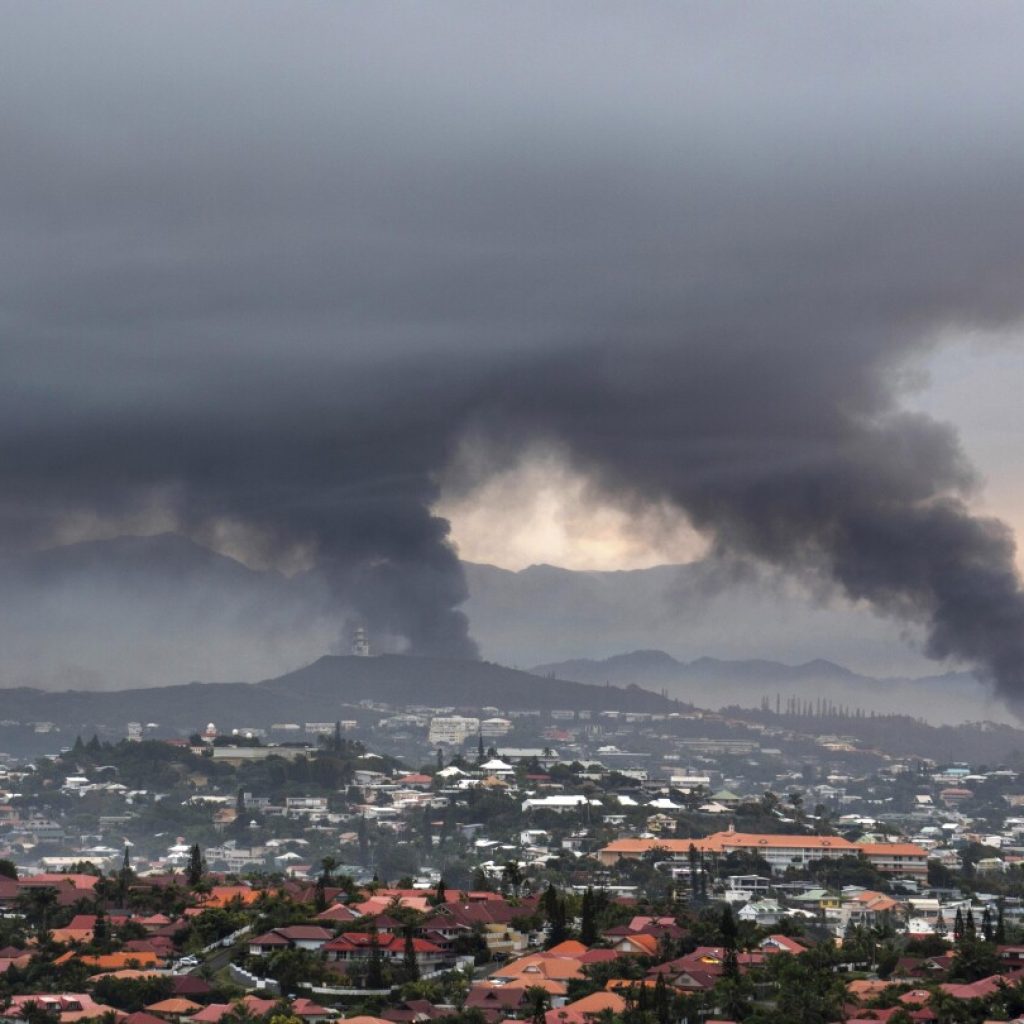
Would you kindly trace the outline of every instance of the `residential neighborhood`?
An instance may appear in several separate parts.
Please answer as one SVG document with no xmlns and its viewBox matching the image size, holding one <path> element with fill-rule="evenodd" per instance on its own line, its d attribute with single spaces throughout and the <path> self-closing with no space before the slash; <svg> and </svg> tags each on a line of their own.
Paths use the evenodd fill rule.
<svg viewBox="0 0 1024 1024">
<path fill-rule="evenodd" d="M 168 1024 L 356 1018 L 486 1024 L 544 1018 L 545 1024 L 706 1024 L 710 1021 L 984 1021 L 1024 1013 L 1024 764 L 983 765 L 894 756 L 848 732 L 807 733 L 783 716 L 769 724 L 740 713 L 608 714 L 559 710 L 522 716 L 497 708 L 362 707 L 290 744 L 266 730 L 200 724 L 191 738 L 159 737 L 157 725 L 120 740 L 81 739 L 58 753 L 27 760 L 6 756 L 0 774 L 0 1020 L 14 1024 L 90 1019 Z M 483 735 L 485 721 L 515 722 L 506 735 Z"/>
</svg>

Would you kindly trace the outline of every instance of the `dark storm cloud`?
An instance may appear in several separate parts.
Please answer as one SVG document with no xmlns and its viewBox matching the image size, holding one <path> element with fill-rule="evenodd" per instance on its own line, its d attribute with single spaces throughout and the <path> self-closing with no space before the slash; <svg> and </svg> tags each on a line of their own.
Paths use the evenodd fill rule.
<svg viewBox="0 0 1024 1024">
<path fill-rule="evenodd" d="M 330 571 L 341 605 L 422 651 L 471 651 L 457 608 L 465 593 L 444 522 L 431 515 L 440 476 L 466 433 L 485 441 L 495 462 L 536 440 L 557 440 L 604 487 L 639 500 L 670 498 L 726 550 L 832 578 L 850 595 L 930 626 L 932 654 L 976 661 L 1010 694 L 1021 692 L 1023 615 L 1007 532 L 966 510 L 975 481 L 948 427 L 898 411 L 906 362 L 948 328 L 1011 324 L 1022 316 L 1024 99 L 1018 56 L 1024 24 L 1013 5 L 586 5 L 138 5 L 18 9 L 0 43 L 5 70 L 0 315 L 4 341 L 0 406 L 0 517 L 9 544 L 43 543 L 71 509 L 116 519 L 161 492 L 191 534 L 232 519 L 257 527 L 269 546 L 311 542 Z"/>
</svg>

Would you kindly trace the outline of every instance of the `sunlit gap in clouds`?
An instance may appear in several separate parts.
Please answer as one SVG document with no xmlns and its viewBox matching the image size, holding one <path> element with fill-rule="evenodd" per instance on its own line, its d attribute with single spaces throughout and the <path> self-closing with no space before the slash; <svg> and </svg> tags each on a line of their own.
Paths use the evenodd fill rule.
<svg viewBox="0 0 1024 1024">
<path fill-rule="evenodd" d="M 435 511 L 451 522 L 451 537 L 462 559 L 516 570 L 542 563 L 577 570 L 630 570 L 665 564 L 681 564 L 702 558 L 707 552 L 710 542 L 693 529 L 681 512 L 666 503 L 626 503 L 621 495 L 609 496 L 552 448 L 534 447 L 523 453 L 516 461 L 491 473 L 480 472 L 481 455 L 470 448 L 463 451 Z"/>
</svg>

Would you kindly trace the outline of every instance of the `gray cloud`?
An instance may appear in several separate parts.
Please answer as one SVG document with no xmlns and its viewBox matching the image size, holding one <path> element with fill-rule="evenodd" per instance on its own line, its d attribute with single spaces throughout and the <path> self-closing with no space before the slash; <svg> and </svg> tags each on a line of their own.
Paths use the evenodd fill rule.
<svg viewBox="0 0 1024 1024">
<path fill-rule="evenodd" d="M 949 427 L 899 411 L 901 375 L 943 328 L 1013 324 L 1023 315 L 1021 15 L 1013 5 L 704 5 L 178 5 L 133 4 L 15 10 L 0 45 L 5 74 L 0 309 L 0 526 L 9 546 L 46 542 L 70 508 L 115 518 L 168 493 L 182 529 L 197 536 L 223 518 L 251 523 L 273 544 L 314 544 L 335 582 L 339 606 L 421 651 L 473 652 L 458 607 L 466 594 L 443 521 L 432 515 L 440 476 L 467 431 L 487 440 L 496 466 L 530 442 L 555 440 L 602 486 L 633 499 L 674 501 L 725 550 L 833 579 L 848 595 L 929 625 L 932 654 L 979 662 L 1008 694 L 1019 693 L 1023 614 L 1007 531 L 968 512 L 975 480 Z"/>
</svg>

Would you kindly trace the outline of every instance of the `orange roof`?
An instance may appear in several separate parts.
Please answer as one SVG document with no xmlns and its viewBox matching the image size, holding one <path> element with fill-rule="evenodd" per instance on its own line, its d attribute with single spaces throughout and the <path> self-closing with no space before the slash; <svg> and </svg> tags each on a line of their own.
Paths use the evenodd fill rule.
<svg viewBox="0 0 1024 1024">
<path fill-rule="evenodd" d="M 602 852 L 627 853 L 642 853 L 657 849 L 663 849 L 669 852 L 687 852 L 691 845 L 698 849 L 697 844 L 702 840 L 689 839 L 685 840 L 673 839 L 652 839 L 620 838 L 612 842 L 603 848 Z"/>
<path fill-rule="evenodd" d="M 623 997 L 614 992 L 608 991 L 598 991 L 568 1004 L 563 1008 L 569 1011 L 584 1014 L 598 1014 L 605 1010 L 610 1010 L 614 1013 L 619 1014 L 625 1009 L 626 1003 Z"/>
<path fill-rule="evenodd" d="M 633 946 L 636 952 L 642 955 L 653 955 L 657 952 L 659 941 L 655 935 L 647 933 L 640 933 L 619 937 L 615 945 L 619 946 L 626 944 Z"/>
<path fill-rule="evenodd" d="M 729 830 L 712 834 L 702 839 L 645 839 L 627 838 L 615 840 L 600 852 L 630 854 L 642 853 L 662 849 L 669 853 L 686 853 L 692 845 L 697 852 L 721 853 L 739 849 L 768 849 L 837 850 L 854 853 L 861 848 L 840 837 L 811 835 L 742 833 Z"/>
<path fill-rule="evenodd" d="M 52 936 L 53 941 L 63 943 L 84 942 L 90 940 L 93 936 L 93 928 L 68 928 L 53 929 Z"/>
<path fill-rule="evenodd" d="M 394 897 L 387 895 L 376 895 L 358 903 L 352 904 L 353 908 L 359 911 L 360 915 L 374 915 L 386 912 L 394 901 Z M 427 894 L 418 890 L 415 895 L 402 895 L 398 897 L 400 906 L 425 913 L 430 911 L 430 904 Z"/>
<path fill-rule="evenodd" d="M 510 979 L 515 978 L 526 984 L 536 984 L 540 978 L 559 980 L 583 978 L 582 963 L 577 959 L 565 956 L 551 956 L 549 952 L 529 955 L 513 961 L 492 973 L 491 978 Z"/>
<path fill-rule="evenodd" d="M 203 902 L 203 908 L 222 908 L 234 900 L 239 900 L 244 904 L 251 904 L 259 900 L 260 892 L 247 886 L 239 885 L 212 886 L 211 892 Z"/>
<path fill-rule="evenodd" d="M 171 997 L 145 1007 L 146 1011 L 156 1014 L 169 1014 L 178 1015 L 192 1013 L 200 1009 L 201 1005 L 183 997 Z"/>
<path fill-rule="evenodd" d="M 153 965 L 158 963 L 159 959 L 155 953 L 147 951 L 122 952 L 96 956 L 82 956 L 81 959 L 86 965 L 104 970 L 118 970 L 127 967 Z"/>
<path fill-rule="evenodd" d="M 748 834 L 731 831 L 722 831 L 697 841 L 697 849 L 706 852 L 720 852 L 738 848 L 788 848 L 811 849 L 839 849 L 853 851 L 857 848 L 842 837 L 809 835 Z"/>
<path fill-rule="evenodd" d="M 879 994 L 889 987 L 893 983 L 879 979 L 856 979 L 847 983 L 846 988 L 849 993 L 860 998 L 868 998 Z"/>
<path fill-rule="evenodd" d="M 546 951 L 548 956 L 568 957 L 576 957 L 588 952 L 588 947 L 584 944 L 575 940 L 566 940 L 552 947 Z"/>
<path fill-rule="evenodd" d="M 35 875 L 25 876 L 18 881 L 21 886 L 43 886 L 47 885 L 62 886 L 70 886 L 79 890 L 93 890 L 99 880 L 97 876 L 87 874 L 71 873 L 43 873 Z"/>
<path fill-rule="evenodd" d="M 926 857 L 928 852 L 918 845 L 907 843 L 879 843 L 875 844 L 858 844 L 859 849 L 867 856 L 883 856 L 887 855 L 896 856 L 911 856 Z"/>
<path fill-rule="evenodd" d="M 165 976 L 165 972 L 156 969 L 150 970 L 144 970 L 129 968 L 109 972 L 103 971 L 87 978 L 91 982 L 96 982 L 102 978 L 125 979 L 137 979 L 158 977 Z"/>
<path fill-rule="evenodd" d="M 562 981 L 544 977 L 539 977 L 535 978 L 527 976 L 518 980 L 527 987 L 539 987 L 544 989 L 553 997 L 567 996 L 567 985 Z"/>
</svg>

